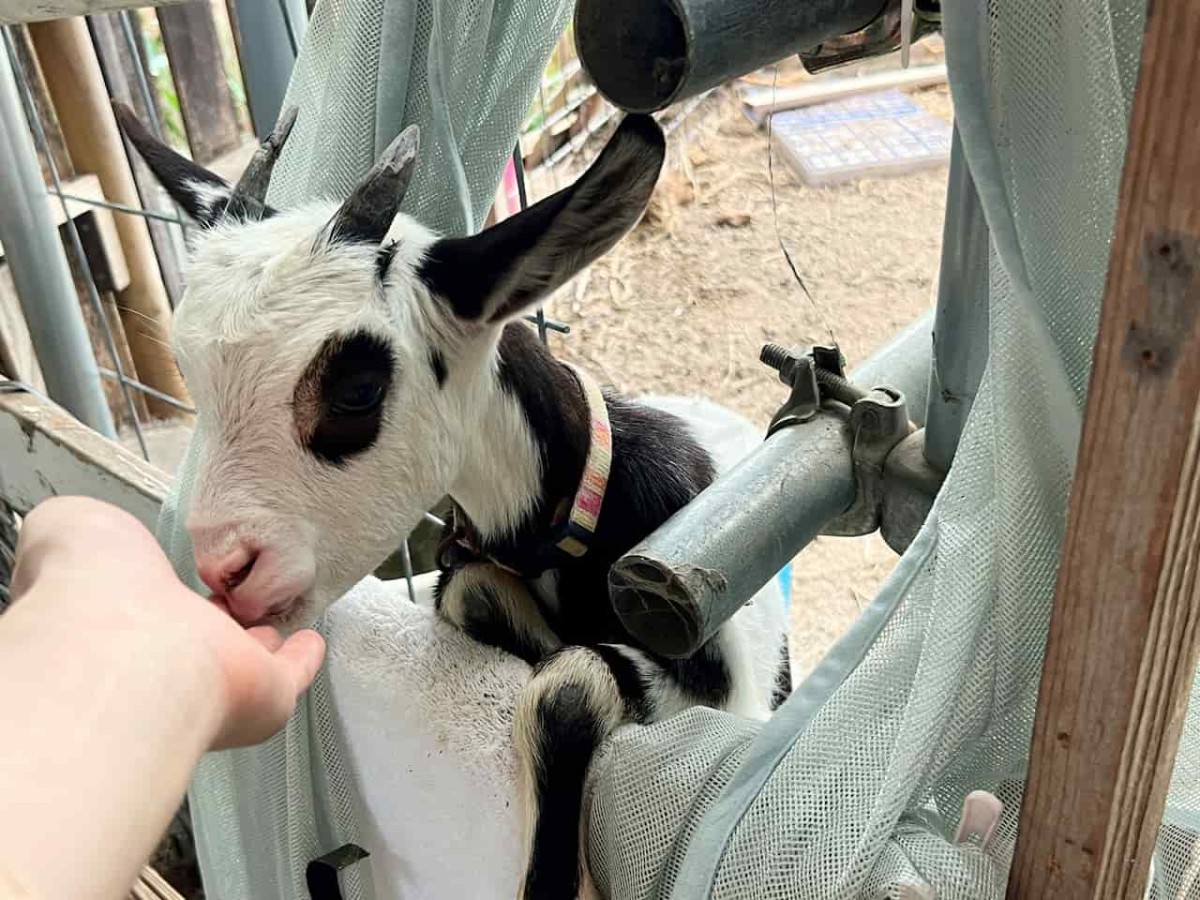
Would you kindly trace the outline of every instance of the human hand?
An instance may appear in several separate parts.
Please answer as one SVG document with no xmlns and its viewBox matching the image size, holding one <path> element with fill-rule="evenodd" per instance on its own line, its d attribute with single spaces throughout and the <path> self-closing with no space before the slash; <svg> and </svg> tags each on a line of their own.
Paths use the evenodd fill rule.
<svg viewBox="0 0 1200 900">
<path fill-rule="evenodd" d="M 207 747 L 217 749 L 256 743 L 278 731 L 290 716 L 299 695 L 310 685 L 324 657 L 324 641 L 314 630 L 300 630 L 286 640 L 268 625 L 245 630 L 218 607 L 188 589 L 178 578 L 153 536 L 139 521 L 121 510 L 90 498 L 56 498 L 39 505 L 23 521 L 12 584 L 12 595 L 22 613 L 68 622 L 72 629 L 84 629 L 97 653 L 107 647 L 122 653 L 139 652 L 151 677 L 167 678 L 173 689 L 200 691 L 210 710 L 205 722 Z"/>
</svg>

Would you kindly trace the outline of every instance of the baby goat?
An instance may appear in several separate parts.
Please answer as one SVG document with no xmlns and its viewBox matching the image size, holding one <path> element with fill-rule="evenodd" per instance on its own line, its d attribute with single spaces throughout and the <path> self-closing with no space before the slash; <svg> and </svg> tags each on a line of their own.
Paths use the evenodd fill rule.
<svg viewBox="0 0 1200 900">
<path fill-rule="evenodd" d="M 615 244 L 639 220 L 665 158 L 665 138 L 651 117 L 627 116 L 592 167 L 576 183 L 478 235 L 441 239 L 398 210 L 417 157 L 417 130 L 401 133 L 343 204 L 319 202 L 280 212 L 263 204 L 270 171 L 294 117 L 286 117 L 234 188 L 156 141 L 125 107 L 116 108 L 122 127 L 171 196 L 201 227 L 173 332 L 178 363 L 199 410 L 195 433 L 200 458 L 188 526 L 198 573 L 218 601 L 242 624 L 269 623 L 286 630 L 306 624 L 380 563 L 444 495 L 456 502 L 456 525 L 443 542 L 439 613 L 479 640 L 520 655 L 536 667 L 517 707 L 514 732 L 524 784 L 527 861 L 522 897 L 559 899 L 577 896 L 587 872 L 580 864 L 580 816 L 586 770 L 599 743 L 621 722 L 652 722 L 699 703 L 761 718 L 770 713 L 783 646 L 782 625 L 756 630 L 743 610 L 688 660 L 661 658 L 632 643 L 609 606 L 606 574 L 614 561 L 704 489 L 713 478 L 713 462 L 678 418 L 597 390 L 589 378 L 556 361 L 518 318 Z"/>
</svg>

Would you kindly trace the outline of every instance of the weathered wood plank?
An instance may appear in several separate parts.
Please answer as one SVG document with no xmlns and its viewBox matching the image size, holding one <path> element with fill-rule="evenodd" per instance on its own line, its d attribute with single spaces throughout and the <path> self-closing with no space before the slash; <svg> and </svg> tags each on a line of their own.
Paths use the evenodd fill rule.
<svg viewBox="0 0 1200 900">
<path fill-rule="evenodd" d="M 169 487 L 168 479 L 162 471 L 83 425 L 61 408 L 26 393 L 0 393 L 0 496 L 19 513 L 27 512 L 38 503 L 52 496 L 65 495 L 86 495 L 112 503 L 132 513 L 151 529 L 155 528 L 160 507 Z"/>
<path fill-rule="evenodd" d="M 1156 0 L 1150 6 L 1093 371 L 1043 673 L 1017 847 L 1008 892 L 1009 898 L 1142 898 L 1197 660 L 1198 571 L 1200 560 L 1200 171 L 1195 152 L 1200 116 L 1200 55 L 1200 5 L 1188 0 Z"/>
<path fill-rule="evenodd" d="M 45 383 L 8 265 L 0 264 L 0 376 L 20 380 L 45 393 Z"/>
<path fill-rule="evenodd" d="M 4 25 L 25 22 L 34 22 L 114 11 L 115 10 L 168 5 L 183 2 L 183 0 L 0 0 L 0 25 Z"/>
<path fill-rule="evenodd" d="M 175 7 L 160 9 L 157 13 L 193 158 L 198 162 L 205 163 L 237 147 L 241 141 L 232 98 L 228 86 L 216 27 L 208 0 L 199 0 Z"/>
</svg>

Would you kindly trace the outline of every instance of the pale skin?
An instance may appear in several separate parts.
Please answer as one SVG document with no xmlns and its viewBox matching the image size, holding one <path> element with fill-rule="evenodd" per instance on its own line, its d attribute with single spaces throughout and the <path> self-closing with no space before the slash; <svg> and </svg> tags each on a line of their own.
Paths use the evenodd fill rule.
<svg viewBox="0 0 1200 900">
<path fill-rule="evenodd" d="M 195 766 L 205 751 L 258 743 L 281 728 L 320 667 L 325 645 L 317 632 L 302 629 L 285 640 L 271 627 L 244 629 L 214 605 L 182 585 L 152 535 L 136 519 L 106 504 L 83 498 L 57 498 L 38 507 L 23 522 L 12 589 L 15 603 L 0 621 L 0 898 L 123 898 L 178 807 Z"/>
</svg>

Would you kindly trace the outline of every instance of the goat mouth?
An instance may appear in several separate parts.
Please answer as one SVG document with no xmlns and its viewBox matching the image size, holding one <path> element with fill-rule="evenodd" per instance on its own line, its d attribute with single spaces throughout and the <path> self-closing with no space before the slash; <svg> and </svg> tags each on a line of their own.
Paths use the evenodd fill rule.
<svg viewBox="0 0 1200 900">
<path fill-rule="evenodd" d="M 262 616 L 255 620 L 247 622 L 242 622 L 234 615 L 229 598 L 226 594 L 212 593 L 208 600 L 232 618 L 245 629 L 249 629 L 262 626 L 269 626 L 277 628 L 286 628 L 302 609 L 306 598 L 304 595 L 296 595 L 273 604 Z"/>
</svg>

